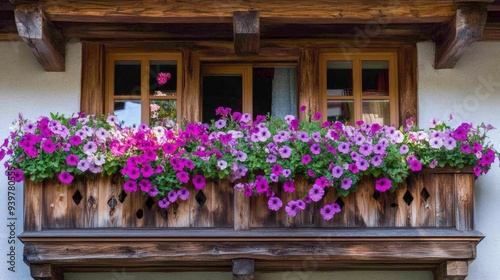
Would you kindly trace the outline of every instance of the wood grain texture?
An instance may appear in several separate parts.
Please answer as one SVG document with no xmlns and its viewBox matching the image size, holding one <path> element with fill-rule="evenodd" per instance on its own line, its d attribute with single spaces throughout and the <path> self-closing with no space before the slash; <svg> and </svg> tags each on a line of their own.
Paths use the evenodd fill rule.
<svg viewBox="0 0 500 280">
<path fill-rule="evenodd" d="M 417 68 L 418 64 L 417 57 L 417 49 L 416 44 L 408 44 L 400 47 L 398 53 L 398 75 L 399 97 L 399 124 L 403 126 L 408 118 L 413 118 L 414 123 L 418 123 L 418 73 Z"/>
<path fill-rule="evenodd" d="M 14 10 L 16 24 L 19 35 L 23 40 L 28 45 L 39 62 L 46 71 L 64 72 L 65 68 L 65 43 L 62 35 L 59 31 L 54 29 L 44 13 L 39 5 L 31 5 L 29 6 L 19 7 Z"/>
<path fill-rule="evenodd" d="M 260 44 L 260 20 L 258 11 L 250 11 L 246 12 L 238 11 L 233 12 L 233 26 L 234 48 L 234 52 L 237 54 L 256 54 L 259 52 Z"/>
<path fill-rule="evenodd" d="M 475 181 L 474 175 L 470 174 L 455 174 L 455 207 L 456 211 L 455 216 L 455 225 L 457 230 L 473 230 L 474 226 L 474 179 Z"/>
<path fill-rule="evenodd" d="M 457 8 L 455 16 L 448 26 L 440 30 L 441 33 L 436 35 L 436 45 L 435 68 L 438 69 L 453 68 L 459 59 L 472 43 L 481 39 L 487 19 L 487 3 L 460 3 Z"/>
<path fill-rule="evenodd" d="M 26 179 L 24 185 L 24 231 L 41 231 L 43 222 L 42 220 L 43 206 L 43 186 L 42 188 L 43 183 L 36 183 L 30 180 Z"/>
<path fill-rule="evenodd" d="M 319 104 L 320 104 L 319 96 L 321 96 L 319 92 L 319 50 L 316 48 L 306 48 L 302 50 L 298 65 L 298 96 L 299 106 L 305 105 L 307 108 L 305 112 L 300 115 L 300 119 L 306 119 L 309 115 L 313 115 L 320 110 Z"/>
<path fill-rule="evenodd" d="M 32 276 L 34 280 L 64 280 L 64 276 L 61 270 L 49 264 L 32 264 L 34 265 L 30 265 L 30 272 L 31 278 Z"/>
<path fill-rule="evenodd" d="M 94 42 L 82 42 L 82 68 L 81 91 L 81 103 L 80 110 L 89 114 L 95 114 L 97 117 L 104 113 L 104 75 L 103 71 L 104 67 L 104 48 L 102 44 Z"/>
<path fill-rule="evenodd" d="M 249 230 L 251 222 L 250 215 L 250 198 L 245 196 L 244 189 L 240 188 L 235 188 L 234 191 L 234 229 L 237 231 L 245 230 Z"/>
<path fill-rule="evenodd" d="M 446 261 L 440 264 L 434 272 L 435 280 L 465 280 L 468 274 L 468 261 L 459 261 L 449 260 L 451 261 Z"/>
<path fill-rule="evenodd" d="M 182 49 L 183 71 L 183 81 L 182 104 L 185 104 L 181 108 L 181 117 L 183 122 L 194 122 L 201 121 L 200 108 L 201 108 L 200 77 L 200 60 L 196 52 L 189 49 Z"/>
<path fill-rule="evenodd" d="M 233 267 L 232 265 L 233 279 L 236 280 L 250 280 L 254 279 L 254 260 L 252 259 L 235 259 L 232 261 Z"/>
<path fill-rule="evenodd" d="M 165 2 L 161 1 L 152 1 L 146 2 L 141 5 L 135 5 L 125 0 L 111 1 L 100 1 L 94 0 L 77 2 L 54 0 L 45 0 L 44 5 L 45 10 L 50 18 L 54 21 L 99 22 L 119 22 L 156 23 L 191 22 L 199 23 L 232 22 L 233 11 L 260 11 L 262 18 L 272 22 L 289 22 L 292 17 L 295 22 L 306 23 L 366 23 L 370 21 L 376 21 L 402 23 L 443 22 L 452 17 L 454 13 L 454 0 L 435 1 L 429 0 L 410 1 L 405 0 L 392 3 L 382 0 L 371 1 L 359 0 L 344 2 L 329 0 L 315 1 L 313 6 L 308 0 L 299 0 L 290 5 L 288 1 L 282 0 L 269 1 L 261 0 L 239 1 L 217 1 L 201 0 L 194 2 L 189 2 L 178 0 Z"/>
</svg>

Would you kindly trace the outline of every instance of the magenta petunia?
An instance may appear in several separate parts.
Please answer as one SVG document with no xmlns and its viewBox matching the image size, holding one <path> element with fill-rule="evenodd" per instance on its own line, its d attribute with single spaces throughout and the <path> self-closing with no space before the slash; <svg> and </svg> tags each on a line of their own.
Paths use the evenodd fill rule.
<svg viewBox="0 0 500 280">
<path fill-rule="evenodd" d="M 286 213 L 291 217 L 295 217 L 300 209 L 299 208 L 296 202 L 292 200 L 288 204 L 285 208 Z"/>
<path fill-rule="evenodd" d="M 480 166 L 474 166 L 473 170 L 475 175 L 478 177 L 481 175 L 482 170 Z"/>
<path fill-rule="evenodd" d="M 348 169 L 354 174 L 355 174 L 359 172 L 359 170 L 358 166 L 354 163 L 350 164 L 349 163 Z"/>
<path fill-rule="evenodd" d="M 386 178 L 381 178 L 375 182 L 375 188 L 380 192 L 384 192 L 388 190 L 392 187 L 392 181 Z"/>
<path fill-rule="evenodd" d="M 300 112 L 304 112 L 306 110 L 306 106 L 305 105 L 301 105 L 303 106 L 300 106 L 299 110 Z"/>
<path fill-rule="evenodd" d="M 281 174 L 283 170 L 282 166 L 278 164 L 276 164 L 272 166 L 271 170 L 273 174 L 277 176 L 281 175 Z"/>
<path fill-rule="evenodd" d="M 171 74 L 167 72 L 160 72 L 157 76 L 157 81 L 159 85 L 165 85 L 171 78 Z"/>
<path fill-rule="evenodd" d="M 148 178 L 152 176 L 155 172 L 155 170 L 148 164 L 146 164 L 141 167 L 141 170 L 140 170 L 144 178 Z"/>
<path fill-rule="evenodd" d="M 12 175 L 13 176 L 9 176 L 9 179 L 14 181 L 15 182 L 19 182 L 23 181 L 24 177 L 24 174 L 22 170 L 18 169 L 16 171 L 15 169 Z"/>
<path fill-rule="evenodd" d="M 325 192 L 323 188 L 322 187 L 315 184 L 309 191 L 309 197 L 310 197 L 312 201 L 316 202 L 322 199 L 324 195 Z"/>
<path fill-rule="evenodd" d="M 283 188 L 284 192 L 294 192 L 295 190 L 294 181 L 292 180 L 288 180 L 283 183 Z"/>
<path fill-rule="evenodd" d="M 176 201 L 177 200 L 179 195 L 178 195 L 177 191 L 173 190 L 169 191 L 169 192 L 167 196 L 168 200 L 172 203 Z"/>
<path fill-rule="evenodd" d="M 48 140 L 45 140 L 42 146 L 42 148 L 45 152 L 49 153 L 53 153 L 56 149 L 56 145 L 54 143 L 51 139 L 46 139 Z"/>
<path fill-rule="evenodd" d="M 158 206 L 163 209 L 165 209 L 169 207 L 170 203 L 168 199 L 166 198 L 164 198 L 158 201 Z"/>
<path fill-rule="evenodd" d="M 320 209 L 320 213 L 322 216 L 324 220 L 330 220 L 334 217 L 335 213 L 333 208 L 332 205 L 328 204 L 326 205 Z"/>
<path fill-rule="evenodd" d="M 136 192 L 137 190 L 137 183 L 133 180 L 127 180 L 124 184 L 123 189 L 127 192 Z"/>
<path fill-rule="evenodd" d="M 305 154 L 302 158 L 301 160 L 302 164 L 306 165 L 310 163 L 311 161 L 311 156 L 309 154 Z"/>
<path fill-rule="evenodd" d="M 61 183 L 66 184 L 70 184 L 73 180 L 73 176 L 68 172 L 66 171 L 62 171 L 64 172 L 60 173 L 58 177 Z"/>
<path fill-rule="evenodd" d="M 282 206 L 282 201 L 277 197 L 271 197 L 268 201 L 268 208 L 271 210 L 275 211 L 279 210 Z"/>
<path fill-rule="evenodd" d="M 79 162 L 79 160 L 78 156 L 74 154 L 69 154 L 71 155 L 68 155 L 66 159 L 66 163 L 70 166 L 77 166 Z"/>
<path fill-rule="evenodd" d="M 176 174 L 176 175 L 180 182 L 184 183 L 188 183 L 189 179 L 189 175 L 188 173 L 184 171 L 181 171 Z"/>
<path fill-rule="evenodd" d="M 462 141 L 467 140 L 467 133 L 466 129 L 462 126 L 460 126 L 453 131 L 452 136 L 457 140 L 458 140 Z"/>
<path fill-rule="evenodd" d="M 81 137 L 77 135 L 74 135 L 70 137 L 69 142 L 71 145 L 72 146 L 77 146 L 81 144 L 82 142 Z"/>
<path fill-rule="evenodd" d="M 321 150 L 321 148 L 319 144 L 314 144 L 310 147 L 310 151 L 314 154 L 316 155 L 320 154 Z"/>
<path fill-rule="evenodd" d="M 205 187 L 206 183 L 205 178 L 203 175 L 198 174 L 194 176 L 192 180 L 194 186 L 197 190 L 201 190 Z"/>
<path fill-rule="evenodd" d="M 313 120 L 317 121 L 321 119 L 322 115 L 320 112 L 316 112 L 313 117 Z"/>
<path fill-rule="evenodd" d="M 420 161 L 418 159 L 414 159 L 409 161 L 410 169 L 415 172 L 418 171 L 420 171 L 422 169 L 422 165 Z"/>
<path fill-rule="evenodd" d="M 152 186 L 151 182 L 145 179 L 142 179 L 139 183 L 139 185 L 141 189 L 141 191 L 149 193 L 151 190 Z"/>
<path fill-rule="evenodd" d="M 190 195 L 189 191 L 184 187 L 180 189 L 177 192 L 179 198 L 184 201 L 188 199 Z"/>
<path fill-rule="evenodd" d="M 255 182 L 255 187 L 258 193 L 260 194 L 264 193 L 269 189 L 269 185 L 267 181 L 261 176 Z"/>
</svg>

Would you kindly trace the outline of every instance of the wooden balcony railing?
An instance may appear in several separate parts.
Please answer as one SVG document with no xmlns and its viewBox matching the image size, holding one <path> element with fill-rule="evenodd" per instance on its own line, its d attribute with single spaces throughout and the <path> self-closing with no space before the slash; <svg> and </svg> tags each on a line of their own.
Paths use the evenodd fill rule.
<svg viewBox="0 0 500 280">
<path fill-rule="evenodd" d="M 437 279 L 466 279 L 468 262 L 475 258 L 476 245 L 484 237 L 473 229 L 474 176 L 470 170 L 434 169 L 415 174 L 394 193 L 375 192 L 373 178 L 365 178 L 358 184 L 357 191 L 347 197 L 338 197 L 334 191 L 328 190 L 323 201 L 330 203 L 336 201 L 343 209 L 330 221 L 323 220 L 319 212 L 323 202 L 310 205 L 294 218 L 288 217 L 283 209 L 277 212 L 268 210 L 266 197 L 246 197 L 241 190 L 233 188 L 229 181 L 210 181 L 203 190 L 191 195 L 187 201 L 175 203 L 166 210 L 160 208 L 154 200 L 138 193 L 126 193 L 122 191 L 122 183 L 118 177 L 81 177 L 69 186 L 61 185 L 54 180 L 37 183 L 26 181 L 25 186 L 25 231 L 20 237 L 25 244 L 25 258 L 35 279 L 60 279 L 66 271 L 102 271 L 125 268 L 135 270 L 162 271 L 217 270 L 233 269 L 235 278 L 250 276 L 254 270 L 310 270 L 311 266 L 303 267 L 304 258 L 314 260 L 314 269 L 417 269 L 434 270 Z M 295 183 L 297 190 L 293 193 L 276 193 L 285 201 L 299 198 L 310 183 L 304 180 Z"/>
</svg>

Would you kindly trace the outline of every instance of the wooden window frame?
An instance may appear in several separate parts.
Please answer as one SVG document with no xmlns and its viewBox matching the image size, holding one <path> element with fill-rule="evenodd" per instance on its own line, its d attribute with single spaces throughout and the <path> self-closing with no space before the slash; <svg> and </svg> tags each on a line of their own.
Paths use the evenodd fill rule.
<svg viewBox="0 0 500 280">
<path fill-rule="evenodd" d="M 150 124 L 150 101 L 155 100 L 176 100 L 176 107 L 177 121 L 181 120 L 183 84 L 183 76 L 182 53 L 178 52 L 120 52 L 111 50 L 105 53 L 106 61 L 105 73 L 106 77 L 105 82 L 105 113 L 114 113 L 114 102 L 117 100 L 136 100 L 141 101 L 141 123 Z M 119 60 L 140 61 L 141 65 L 141 95 L 126 95 L 114 96 L 114 80 L 115 76 L 114 67 L 114 62 Z M 175 78 L 177 87 L 175 96 L 158 96 L 150 95 L 149 89 L 150 69 L 150 61 L 176 61 L 177 73 Z"/>
<path fill-rule="evenodd" d="M 364 100 L 389 100 L 390 125 L 399 126 L 398 81 L 398 75 L 397 52 L 371 52 L 349 53 L 344 53 L 326 52 L 320 54 L 320 61 L 319 66 L 320 80 L 319 85 L 320 89 L 319 94 L 320 98 L 319 102 L 324 121 L 327 117 L 327 102 L 330 100 L 352 100 L 354 104 L 354 121 L 362 120 L 362 105 Z M 362 62 L 367 60 L 386 60 L 389 64 L 388 68 L 389 76 L 389 96 L 363 96 L 362 87 Z M 346 61 L 351 60 L 352 64 L 353 96 L 339 96 L 331 97 L 327 96 L 327 63 L 334 60 L 339 61 Z"/>
</svg>

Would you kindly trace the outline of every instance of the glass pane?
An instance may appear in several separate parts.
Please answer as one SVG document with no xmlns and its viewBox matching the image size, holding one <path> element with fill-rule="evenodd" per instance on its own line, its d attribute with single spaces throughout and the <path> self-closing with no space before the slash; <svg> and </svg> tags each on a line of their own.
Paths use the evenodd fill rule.
<svg viewBox="0 0 500 280">
<path fill-rule="evenodd" d="M 150 69 L 149 90 L 151 95 L 164 95 L 175 96 L 177 89 L 177 61 L 150 61 Z"/>
<path fill-rule="evenodd" d="M 327 100 L 327 121 L 340 121 L 347 124 L 351 124 L 351 125 L 355 122 L 354 117 L 354 104 L 352 100 Z"/>
<path fill-rule="evenodd" d="M 368 60 L 366 61 L 362 61 L 362 87 L 363 95 L 388 96 L 389 94 L 389 65 L 388 61 L 382 61 Z"/>
<path fill-rule="evenodd" d="M 135 100 L 121 100 L 114 102 L 114 113 L 119 119 L 121 125 L 128 126 L 138 126 L 141 122 L 141 101 Z"/>
<path fill-rule="evenodd" d="M 353 92 L 352 61 L 347 60 L 343 61 L 339 60 L 340 61 L 327 61 L 327 96 L 352 96 Z"/>
<path fill-rule="evenodd" d="M 212 120 L 216 119 L 215 111 L 219 106 L 232 108 L 232 112 L 237 111 L 242 112 L 242 75 L 207 75 L 202 77 L 203 99 L 203 122 L 208 124 Z"/>
<path fill-rule="evenodd" d="M 279 68 L 253 68 L 253 116 L 270 114 L 272 117 L 279 118 L 283 118 L 287 115 L 297 115 L 296 77 L 296 73 L 295 68 Z"/>
<path fill-rule="evenodd" d="M 118 60 L 114 62 L 114 95 L 141 95 L 141 65 L 140 61 L 130 61 Z"/>
<path fill-rule="evenodd" d="M 162 125 L 172 127 L 177 121 L 177 109 L 176 100 L 151 100 L 150 103 L 150 125 Z"/>
<path fill-rule="evenodd" d="M 363 121 L 371 123 L 377 123 L 381 125 L 390 125 L 390 111 L 389 100 L 363 100 L 363 113 L 362 115 Z"/>
</svg>

